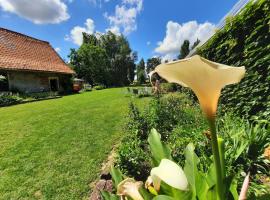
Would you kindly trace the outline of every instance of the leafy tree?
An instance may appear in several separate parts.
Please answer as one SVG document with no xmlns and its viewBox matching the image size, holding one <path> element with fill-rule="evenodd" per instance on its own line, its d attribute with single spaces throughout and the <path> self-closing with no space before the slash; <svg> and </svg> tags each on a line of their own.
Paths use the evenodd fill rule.
<svg viewBox="0 0 270 200">
<path fill-rule="evenodd" d="M 103 84 L 108 85 L 110 78 L 109 80 L 108 64 L 109 64 L 107 56 L 105 51 L 101 48 L 100 47 L 85 43 L 78 49 L 78 56 L 80 60 L 80 64 L 79 67 L 75 66 L 74 69 L 77 73 L 79 75 L 91 84 L 97 85 L 98 84 Z"/>
<path fill-rule="evenodd" d="M 192 51 L 200 42 L 200 41 L 197 37 L 197 39 L 193 44 L 191 48 Z"/>
<path fill-rule="evenodd" d="M 161 65 L 161 58 L 159 57 L 152 57 L 154 58 L 149 58 L 147 61 L 146 69 L 147 73 L 148 73 L 153 70 L 155 69 L 155 67 L 159 65 L 160 63 Z"/>
<path fill-rule="evenodd" d="M 184 40 L 184 41 L 180 49 L 180 55 L 178 57 L 179 59 L 183 59 L 184 58 L 188 55 L 190 51 L 189 47 L 190 43 L 189 40 Z"/>
<path fill-rule="evenodd" d="M 144 59 L 141 59 L 137 66 L 137 70 L 136 68 L 137 74 L 137 79 L 138 83 L 142 84 L 145 83 L 145 78 L 146 80 L 145 73 L 145 64 Z"/>
<path fill-rule="evenodd" d="M 84 78 L 91 83 L 98 83 L 103 84 L 107 86 L 121 86 L 130 84 L 134 80 L 135 72 L 136 67 L 135 62 L 137 59 L 137 53 L 132 51 L 132 49 L 130 48 L 128 40 L 122 35 L 120 36 L 116 35 L 109 31 L 105 34 L 99 34 L 101 35 L 83 33 L 83 44 L 78 50 L 72 49 L 69 56 L 71 65 L 76 72 L 79 78 Z"/>
</svg>

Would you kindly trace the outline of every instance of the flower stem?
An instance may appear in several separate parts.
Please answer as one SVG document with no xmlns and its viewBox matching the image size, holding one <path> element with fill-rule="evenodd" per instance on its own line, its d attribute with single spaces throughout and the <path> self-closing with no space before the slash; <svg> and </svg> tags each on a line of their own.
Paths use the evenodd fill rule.
<svg viewBox="0 0 270 200">
<path fill-rule="evenodd" d="M 223 183 L 222 168 L 220 158 L 219 149 L 218 145 L 216 129 L 215 122 L 215 118 L 213 117 L 209 118 L 208 119 L 208 120 L 210 128 L 211 135 L 212 151 L 213 152 L 215 168 L 216 172 L 217 186 L 218 199 L 223 200 L 224 200 L 224 195 L 223 188 L 224 190 Z"/>
</svg>

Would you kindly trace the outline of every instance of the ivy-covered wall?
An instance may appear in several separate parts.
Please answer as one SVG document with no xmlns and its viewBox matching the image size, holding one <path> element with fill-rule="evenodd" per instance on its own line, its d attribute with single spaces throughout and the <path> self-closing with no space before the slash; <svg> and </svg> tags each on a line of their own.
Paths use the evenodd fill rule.
<svg viewBox="0 0 270 200">
<path fill-rule="evenodd" d="M 239 14 L 234 17 L 229 17 L 224 28 L 217 31 L 215 35 L 205 44 L 197 50 L 197 53 L 202 56 L 211 60 L 233 66 L 245 66 L 247 71 L 244 79 L 238 84 L 229 86 L 222 90 L 222 94 L 221 101 L 225 108 L 233 109 L 234 112 L 249 119 L 256 120 L 270 120 L 270 0 L 258 0 L 256 1 L 251 1 Z"/>
</svg>

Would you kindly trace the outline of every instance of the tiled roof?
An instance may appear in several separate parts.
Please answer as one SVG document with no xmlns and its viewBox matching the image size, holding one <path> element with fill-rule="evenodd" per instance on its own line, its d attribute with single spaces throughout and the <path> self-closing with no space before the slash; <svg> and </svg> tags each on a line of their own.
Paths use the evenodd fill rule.
<svg viewBox="0 0 270 200">
<path fill-rule="evenodd" d="M 2 28 L 0 28 L 0 69 L 13 70 L 41 71 L 46 72 L 52 72 L 69 74 L 73 74 L 74 72 L 61 58 L 48 42 L 36 39 L 25 35 Z"/>
</svg>

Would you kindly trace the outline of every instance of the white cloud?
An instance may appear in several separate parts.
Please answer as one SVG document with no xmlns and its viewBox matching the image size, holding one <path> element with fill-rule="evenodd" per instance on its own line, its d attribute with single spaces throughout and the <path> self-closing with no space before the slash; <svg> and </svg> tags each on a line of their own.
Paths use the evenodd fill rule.
<svg viewBox="0 0 270 200">
<path fill-rule="evenodd" d="M 0 0 L 0 6 L 4 11 L 8 12 L 13 13 L 21 17 L 31 21 L 35 23 L 36 24 L 46 24 L 50 23 L 54 24 L 59 23 L 66 20 L 70 18 L 70 17 L 67 11 L 67 7 L 65 3 L 60 0 L 38 0 L 34 1 L 26 0 Z"/>
<path fill-rule="evenodd" d="M 151 45 L 151 42 L 149 41 L 147 41 L 146 45 L 147 43 L 147 46 Z"/>
<path fill-rule="evenodd" d="M 61 48 L 57 47 L 56 46 L 55 50 L 58 54 L 61 50 Z"/>
<path fill-rule="evenodd" d="M 171 60 L 175 58 L 179 53 L 180 48 L 183 43 L 184 40 L 189 40 L 191 45 L 197 40 L 197 38 L 202 41 L 204 41 L 208 39 L 213 33 L 215 28 L 214 24 L 207 22 L 200 24 L 199 24 L 195 21 L 190 21 L 186 23 L 180 24 L 176 23 L 178 22 L 169 21 L 167 24 L 166 29 L 166 35 L 163 41 L 158 42 L 158 47 L 155 48 L 155 52 L 160 54 L 163 56 L 163 60 Z"/>
<path fill-rule="evenodd" d="M 137 15 L 141 12 L 143 4 L 143 0 L 122 0 L 122 1 L 121 5 L 116 5 L 115 9 L 115 13 L 112 15 L 108 15 L 108 13 L 104 13 L 104 17 L 108 20 L 110 24 L 110 28 L 107 29 L 119 30 L 117 31 L 122 32 L 126 35 L 127 35 L 137 29 L 137 25 L 136 21 Z"/>
<path fill-rule="evenodd" d="M 76 26 L 70 31 L 70 35 L 65 35 L 65 38 L 63 38 L 67 41 L 71 41 L 76 44 L 80 46 L 81 45 L 83 41 L 83 37 L 82 33 L 84 32 L 89 34 L 93 34 L 95 29 L 94 21 L 92 19 L 88 18 L 85 23 L 84 25 L 86 26 L 82 27 L 80 26 Z"/>
</svg>

